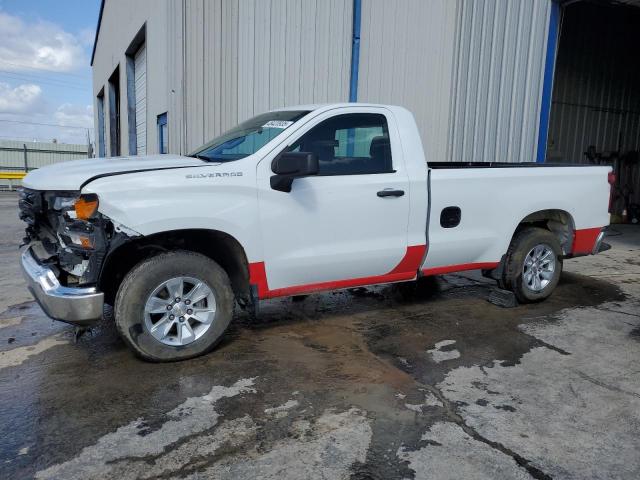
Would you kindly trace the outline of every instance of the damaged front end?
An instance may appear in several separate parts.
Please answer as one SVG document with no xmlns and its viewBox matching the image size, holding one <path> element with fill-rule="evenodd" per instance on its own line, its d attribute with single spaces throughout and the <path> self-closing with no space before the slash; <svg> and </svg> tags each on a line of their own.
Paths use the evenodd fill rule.
<svg viewBox="0 0 640 480">
<path fill-rule="evenodd" d="M 65 191 L 59 192 L 51 191 L 43 192 L 23 188 L 20 193 L 19 206 L 19 217 L 27 223 L 26 234 L 23 242 L 26 246 L 22 255 L 22 267 L 30 290 L 45 312 L 52 318 L 80 325 L 86 325 L 101 318 L 104 296 L 96 289 L 104 260 L 112 244 L 126 241 L 128 235 L 115 227 L 113 222 L 98 211 L 99 200 L 96 195 Z"/>
<path fill-rule="evenodd" d="M 114 232 L 112 223 L 98 212 L 98 198 L 95 194 L 83 195 L 72 192 L 40 192 L 24 189 L 20 193 L 19 207 L 21 219 L 27 223 L 26 234 L 23 243 L 30 246 L 39 260 L 53 269 L 61 284 L 68 286 L 82 286 L 95 284 L 110 240 Z"/>
</svg>

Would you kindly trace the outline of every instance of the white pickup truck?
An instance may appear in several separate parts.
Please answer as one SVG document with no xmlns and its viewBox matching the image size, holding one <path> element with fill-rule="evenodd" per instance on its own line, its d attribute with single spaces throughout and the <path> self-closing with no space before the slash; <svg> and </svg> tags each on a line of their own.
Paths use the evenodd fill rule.
<svg viewBox="0 0 640 480">
<path fill-rule="evenodd" d="M 413 115 L 402 107 L 351 103 L 295 107 L 269 112 L 252 118 L 186 156 L 169 155 L 73 161 L 41 168 L 26 175 L 20 199 L 20 217 L 28 224 L 21 264 L 31 292 L 49 317 L 84 327 L 101 318 L 104 302 L 114 306 L 115 325 L 128 345 L 144 359 L 160 361 L 190 358 L 212 349 L 220 340 L 233 317 L 234 301 L 244 308 L 255 308 L 260 300 L 356 286 L 413 281 L 422 276 L 477 269 L 494 278 L 502 288 L 512 290 L 522 303 L 548 298 L 558 283 L 564 258 L 598 253 L 608 220 L 609 168 L 596 166 L 562 166 L 508 163 L 436 163 L 426 159 Z"/>
</svg>

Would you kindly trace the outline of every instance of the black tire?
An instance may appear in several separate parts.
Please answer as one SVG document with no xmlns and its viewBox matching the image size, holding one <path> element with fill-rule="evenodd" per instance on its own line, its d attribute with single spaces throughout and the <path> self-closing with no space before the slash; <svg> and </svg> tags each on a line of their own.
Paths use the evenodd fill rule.
<svg viewBox="0 0 640 480">
<path fill-rule="evenodd" d="M 117 293 L 115 304 L 115 321 L 118 332 L 130 348 L 141 358 L 149 361 L 162 362 L 177 361 L 195 357 L 211 351 L 221 340 L 232 319 L 234 302 L 234 296 L 227 273 L 215 262 L 209 258 L 197 253 L 186 251 L 176 251 L 158 255 L 143 261 L 134 267 L 125 277 Z M 144 309 L 146 301 L 155 289 L 166 280 L 179 276 L 192 277 L 204 282 L 211 290 L 215 298 L 216 308 L 214 319 L 209 328 L 197 339 L 186 345 L 170 346 L 153 337 L 146 325 Z"/>
<path fill-rule="evenodd" d="M 516 233 L 506 255 L 502 282 L 505 288 L 514 292 L 519 302 L 524 303 L 532 303 L 542 301 L 550 296 L 558 284 L 562 270 L 562 250 L 558 240 L 553 233 L 543 228 L 528 227 Z M 546 245 L 552 250 L 555 258 L 555 268 L 548 284 L 538 292 L 527 287 L 523 278 L 523 269 L 525 258 L 536 245 Z"/>
</svg>

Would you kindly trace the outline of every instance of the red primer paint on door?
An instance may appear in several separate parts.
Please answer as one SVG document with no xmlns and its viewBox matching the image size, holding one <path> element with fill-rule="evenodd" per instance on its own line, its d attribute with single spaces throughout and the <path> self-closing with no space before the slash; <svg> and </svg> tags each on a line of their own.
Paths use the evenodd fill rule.
<svg viewBox="0 0 640 480">
<path fill-rule="evenodd" d="M 259 299 L 263 299 L 311 293 L 320 291 L 331 290 L 384 283 L 390 283 L 400 281 L 407 281 L 415 279 L 426 250 L 426 245 L 408 246 L 404 257 L 396 267 L 387 274 L 360 278 L 339 280 L 287 287 L 271 290 L 268 285 L 265 262 L 257 262 L 249 264 L 250 284 L 257 286 Z"/>
</svg>

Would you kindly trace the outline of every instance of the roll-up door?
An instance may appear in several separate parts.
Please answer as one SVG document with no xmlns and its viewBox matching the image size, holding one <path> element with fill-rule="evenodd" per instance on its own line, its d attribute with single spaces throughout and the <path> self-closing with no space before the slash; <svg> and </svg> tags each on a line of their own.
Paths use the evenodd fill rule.
<svg viewBox="0 0 640 480">
<path fill-rule="evenodd" d="M 146 104 L 147 106 L 146 93 L 146 44 L 143 44 L 136 53 L 134 58 L 135 68 L 135 104 L 136 138 L 137 155 L 146 155 L 147 149 L 147 144 L 146 142 L 147 134 Z"/>
</svg>

